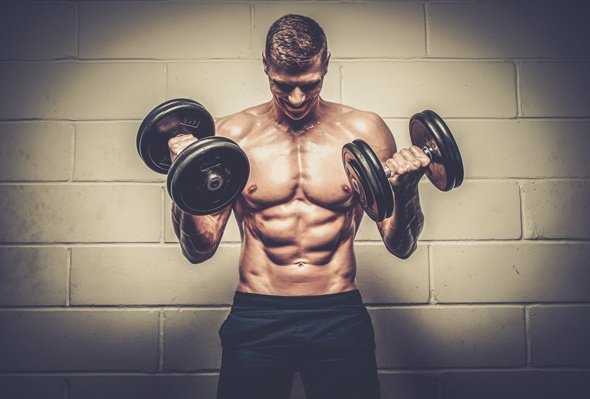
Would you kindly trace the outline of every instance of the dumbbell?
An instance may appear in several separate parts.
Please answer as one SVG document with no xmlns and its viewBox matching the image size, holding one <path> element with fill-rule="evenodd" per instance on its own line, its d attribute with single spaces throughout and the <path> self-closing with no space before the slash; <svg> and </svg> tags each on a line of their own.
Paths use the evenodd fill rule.
<svg viewBox="0 0 590 399">
<path fill-rule="evenodd" d="M 215 136 L 215 125 L 212 116 L 201 104 L 190 99 L 180 98 L 164 102 L 149 112 L 142 122 L 137 133 L 136 144 L 139 155 L 146 165 L 153 171 L 167 175 L 167 190 L 170 196 L 182 211 L 195 215 L 205 215 L 213 213 L 227 206 L 243 189 L 247 181 L 250 171 L 248 158 L 242 149 L 233 141 L 225 137 Z M 172 163 L 168 143 L 171 138 L 184 134 L 191 134 L 199 139 L 185 148 Z"/>
<path fill-rule="evenodd" d="M 425 173 L 434 186 L 444 192 L 458 187 L 463 183 L 464 172 L 462 160 L 458 147 L 450 130 L 441 117 L 431 110 L 426 110 L 412 116 L 409 123 L 409 129 L 412 143 L 423 150 L 432 162 L 426 167 Z M 346 174 L 353 189 L 358 195 L 361 206 L 373 221 L 381 221 L 393 214 L 394 206 L 394 198 L 391 186 L 388 180 L 393 174 L 387 167 L 382 165 L 374 152 L 365 141 L 358 139 L 344 145 L 342 149 L 342 158 Z"/>
</svg>

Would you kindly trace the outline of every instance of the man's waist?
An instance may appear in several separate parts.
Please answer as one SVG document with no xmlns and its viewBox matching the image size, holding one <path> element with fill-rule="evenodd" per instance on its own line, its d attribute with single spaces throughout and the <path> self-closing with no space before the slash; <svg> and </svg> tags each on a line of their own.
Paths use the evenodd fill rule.
<svg viewBox="0 0 590 399">
<path fill-rule="evenodd" d="M 336 306 L 364 306 L 359 289 L 330 294 L 302 296 L 294 296 L 272 295 L 255 293 L 251 293 L 236 291 L 234 297 L 234 306 L 253 306 L 261 308 L 283 308 L 287 309 L 302 308 L 320 308 Z"/>
</svg>

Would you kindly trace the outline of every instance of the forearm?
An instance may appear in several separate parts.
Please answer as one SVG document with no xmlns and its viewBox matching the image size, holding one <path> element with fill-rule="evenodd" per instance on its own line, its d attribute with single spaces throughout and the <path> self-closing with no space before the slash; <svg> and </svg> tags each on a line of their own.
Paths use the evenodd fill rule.
<svg viewBox="0 0 590 399">
<path fill-rule="evenodd" d="M 391 217 L 378 224 L 379 230 L 388 251 L 400 258 L 405 259 L 409 257 L 416 249 L 419 236 L 423 228 L 424 218 L 421 208 L 418 189 L 417 188 L 404 192 L 396 193 L 394 213 Z"/>
<path fill-rule="evenodd" d="M 184 256 L 192 263 L 200 263 L 212 257 L 218 247 L 231 210 L 231 206 L 216 213 L 211 215 L 196 216 L 188 214 L 182 211 L 174 202 L 172 205 L 172 221 L 175 233 L 178 238 Z"/>
</svg>

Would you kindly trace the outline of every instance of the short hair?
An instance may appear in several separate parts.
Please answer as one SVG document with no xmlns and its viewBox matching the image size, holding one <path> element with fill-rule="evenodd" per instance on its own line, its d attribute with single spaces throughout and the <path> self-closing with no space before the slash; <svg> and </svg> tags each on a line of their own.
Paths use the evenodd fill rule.
<svg viewBox="0 0 590 399">
<path fill-rule="evenodd" d="M 322 64 L 327 59 L 327 40 L 324 32 L 320 25 L 311 18 L 299 15 L 288 14 L 275 21 L 271 26 L 267 34 L 265 48 L 265 55 L 268 63 L 276 67 L 289 71 L 298 71 L 307 67 L 315 56 L 321 54 Z"/>
</svg>

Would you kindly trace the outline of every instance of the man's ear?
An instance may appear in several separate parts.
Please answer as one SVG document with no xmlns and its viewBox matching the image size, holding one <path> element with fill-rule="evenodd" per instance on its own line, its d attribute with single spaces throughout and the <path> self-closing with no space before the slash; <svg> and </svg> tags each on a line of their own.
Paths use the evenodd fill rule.
<svg viewBox="0 0 590 399">
<path fill-rule="evenodd" d="M 324 67 L 324 73 L 327 73 L 328 69 L 329 61 L 330 61 L 331 53 L 330 51 L 327 51 L 326 60 L 325 58 Z"/>
</svg>

